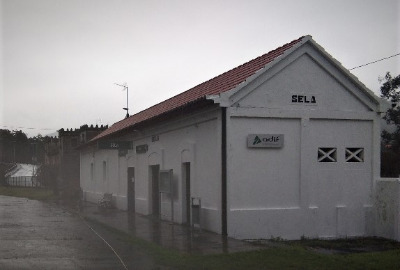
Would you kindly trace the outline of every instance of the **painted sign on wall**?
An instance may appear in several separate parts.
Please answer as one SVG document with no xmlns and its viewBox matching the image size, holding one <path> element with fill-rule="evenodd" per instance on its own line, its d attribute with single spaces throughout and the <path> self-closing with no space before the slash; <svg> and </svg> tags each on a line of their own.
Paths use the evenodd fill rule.
<svg viewBox="0 0 400 270">
<path fill-rule="evenodd" d="M 113 149 L 117 150 L 126 149 L 128 150 L 133 149 L 133 143 L 130 141 L 99 141 L 98 144 L 98 149 Z"/>
<path fill-rule="evenodd" d="M 294 104 L 299 104 L 312 105 L 316 105 L 317 103 L 316 96 L 314 95 L 301 95 L 293 94 L 291 97 L 291 103 Z"/>
<path fill-rule="evenodd" d="M 247 137 L 247 146 L 250 148 L 279 148 L 283 147 L 284 141 L 284 135 L 282 134 L 249 134 Z"/>
<path fill-rule="evenodd" d="M 146 144 L 142 144 L 144 145 L 140 145 L 136 146 L 136 153 L 138 154 L 142 154 L 147 152 L 148 150 L 148 145 Z"/>
</svg>

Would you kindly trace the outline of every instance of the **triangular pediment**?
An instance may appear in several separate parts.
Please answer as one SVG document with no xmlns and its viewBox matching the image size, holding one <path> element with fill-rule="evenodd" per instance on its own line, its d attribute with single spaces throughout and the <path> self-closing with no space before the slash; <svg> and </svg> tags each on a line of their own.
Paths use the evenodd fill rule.
<svg viewBox="0 0 400 270">
<path fill-rule="evenodd" d="M 226 93 L 224 99 L 229 102 L 229 106 L 239 107 L 281 109 L 296 110 L 305 110 L 354 111 L 360 112 L 365 111 L 379 111 L 379 102 L 372 92 L 369 90 L 335 60 L 311 39 L 259 74 L 242 87 Z"/>
</svg>

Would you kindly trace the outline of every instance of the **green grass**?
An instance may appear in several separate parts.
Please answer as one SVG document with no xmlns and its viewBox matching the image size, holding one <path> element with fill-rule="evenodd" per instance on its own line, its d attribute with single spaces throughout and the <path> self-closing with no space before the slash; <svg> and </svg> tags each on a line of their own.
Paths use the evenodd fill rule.
<svg viewBox="0 0 400 270">
<path fill-rule="evenodd" d="M 207 256 L 174 254 L 168 258 L 162 257 L 160 263 L 175 269 L 249 269 L 345 269 L 400 269 L 400 250 L 372 253 L 340 255 L 328 255 L 318 254 L 310 251 L 301 246 L 293 246 L 289 245 L 286 247 L 278 247 L 255 251 L 230 254 L 208 255 Z"/>
<path fill-rule="evenodd" d="M 394 242 L 388 246 L 386 246 L 389 250 L 377 252 L 371 252 L 340 254 L 322 254 L 314 251 L 309 247 L 339 248 L 350 244 L 352 247 L 363 246 L 366 240 L 368 245 L 378 245 L 393 241 L 378 239 L 366 239 L 331 241 L 314 240 L 292 241 L 280 241 L 281 245 L 271 248 L 267 248 L 256 251 L 243 252 L 227 254 L 207 255 L 198 255 L 184 254 L 174 250 L 164 248 L 153 243 L 137 238 L 91 219 L 87 219 L 91 222 L 95 223 L 116 234 L 121 241 L 126 241 L 135 246 L 154 258 L 157 263 L 171 269 L 191 269 L 195 270 L 206 269 L 212 270 L 223 269 L 241 270 L 244 269 L 253 270 L 266 269 L 270 270 L 277 269 L 330 269 L 334 270 L 339 269 L 400 269 L 400 244 Z"/>
<path fill-rule="evenodd" d="M 330 250 L 334 253 L 342 252 L 343 253 L 349 252 L 376 251 L 381 251 L 395 249 L 400 249 L 400 243 L 393 240 L 375 237 L 361 237 L 357 238 L 348 238 L 327 240 L 311 239 L 303 239 L 299 241 L 292 241 L 292 243 L 301 245 L 313 248 Z"/>
<path fill-rule="evenodd" d="M 30 199 L 45 201 L 53 200 L 55 197 L 52 190 L 40 188 L 15 187 L 5 186 L 0 186 L 0 195 L 10 196 L 17 197 L 22 197 Z"/>
</svg>

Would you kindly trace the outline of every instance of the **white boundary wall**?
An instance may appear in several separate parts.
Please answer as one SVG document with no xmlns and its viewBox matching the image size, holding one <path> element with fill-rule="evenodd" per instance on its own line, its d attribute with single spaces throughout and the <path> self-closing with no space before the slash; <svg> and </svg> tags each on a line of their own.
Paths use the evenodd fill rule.
<svg viewBox="0 0 400 270">
<path fill-rule="evenodd" d="M 382 237 L 396 240 L 400 242 L 400 178 L 381 178 L 383 179 L 378 179 L 376 187 L 375 205 L 376 213 L 376 223 L 375 230 L 376 235 Z"/>
</svg>

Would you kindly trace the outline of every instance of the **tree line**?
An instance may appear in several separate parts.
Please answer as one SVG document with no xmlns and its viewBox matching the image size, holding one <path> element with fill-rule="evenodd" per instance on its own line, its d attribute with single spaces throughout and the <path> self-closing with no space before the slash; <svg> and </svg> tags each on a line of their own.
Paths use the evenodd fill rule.
<svg viewBox="0 0 400 270">
<path fill-rule="evenodd" d="M 57 140 L 58 139 L 46 136 L 44 137 L 40 134 L 34 137 L 28 138 L 24 132 L 20 130 L 14 130 L 0 129 L 0 162 L 7 163 L 16 163 L 39 164 L 43 164 L 45 160 L 45 144 L 51 141 Z"/>
<path fill-rule="evenodd" d="M 390 103 L 391 107 L 388 109 L 383 118 L 388 124 L 394 126 L 394 131 L 390 132 L 385 130 L 382 131 L 382 143 L 381 168 L 381 176 L 386 177 L 400 177 L 400 75 L 393 77 L 388 71 L 382 81 L 383 83 L 381 87 L 381 97 L 385 99 Z"/>
</svg>

